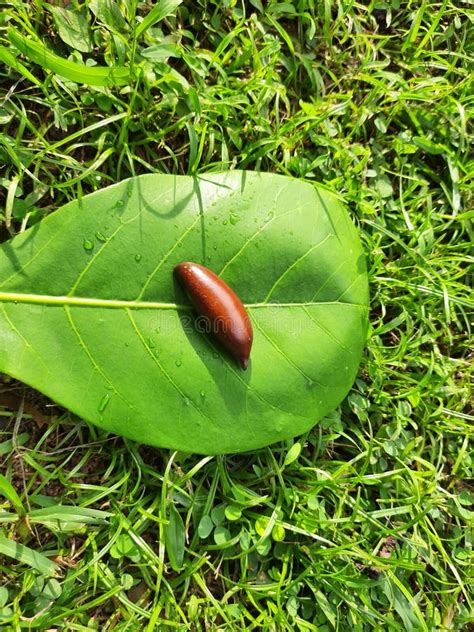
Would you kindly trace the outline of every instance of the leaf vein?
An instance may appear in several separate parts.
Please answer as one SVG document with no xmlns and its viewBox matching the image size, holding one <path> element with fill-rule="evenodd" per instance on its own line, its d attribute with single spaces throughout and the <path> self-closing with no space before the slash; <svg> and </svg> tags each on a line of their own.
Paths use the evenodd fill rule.
<svg viewBox="0 0 474 632">
<path fill-rule="evenodd" d="M 274 222 L 276 222 L 278 219 L 296 211 L 304 207 L 300 206 L 295 209 L 291 209 L 291 210 L 281 214 L 273 217 L 271 220 L 266 222 L 261 226 L 248 238 L 237 252 L 225 263 L 223 267 L 218 274 L 218 276 L 222 276 L 222 275 L 229 265 L 235 261 L 250 243 L 262 232 L 269 226 Z"/>
<path fill-rule="evenodd" d="M 313 317 L 307 308 L 303 308 L 303 309 L 313 323 L 318 327 L 340 347 L 344 351 L 347 353 L 352 354 L 355 352 L 348 348 L 329 330 L 325 327 Z"/>
<path fill-rule="evenodd" d="M 127 315 L 136 334 L 147 352 L 153 360 L 169 383 L 176 389 L 183 399 L 188 399 L 194 408 L 205 418 L 214 425 L 217 425 L 215 421 L 210 417 L 189 397 L 185 393 L 173 379 L 152 351 L 146 342 L 134 318 L 129 309 L 126 310 Z"/>
<path fill-rule="evenodd" d="M 157 266 L 152 271 L 147 278 L 144 283 L 141 290 L 135 299 L 137 302 L 140 301 L 147 289 L 152 280 L 172 253 L 177 249 L 182 242 L 187 236 L 194 228 L 200 219 L 199 213 L 193 222 L 190 226 L 187 227 L 187 228 L 174 243 L 172 247 L 168 251 L 161 259 Z"/>
<path fill-rule="evenodd" d="M 265 330 L 261 324 L 254 318 L 254 322 L 259 330 L 262 334 L 279 354 L 286 360 L 286 362 L 305 378 L 307 381 L 316 383 L 323 388 L 325 388 L 323 384 L 314 378 L 313 378 L 308 375 L 292 360 L 288 356 L 278 345 L 270 336 Z"/>
<path fill-rule="evenodd" d="M 126 225 L 128 223 L 134 220 L 137 216 L 125 222 L 120 224 L 114 232 L 110 236 L 107 240 L 90 259 L 87 264 L 80 273 L 77 278 L 75 282 L 67 294 L 67 296 L 72 296 L 88 271 L 93 265 L 98 258 L 107 247 L 112 241 L 115 237 Z"/>
<path fill-rule="evenodd" d="M 2 311 L 7 322 L 15 333 L 20 337 L 24 344 L 34 352 L 39 359 L 41 363 L 46 370 L 47 374 L 52 373 L 50 369 L 36 349 L 20 331 L 15 323 L 12 321 L 7 312 L 3 303 L 2 306 Z M 18 361 L 18 365 L 22 364 L 21 363 L 21 356 Z"/>
<path fill-rule="evenodd" d="M 313 295 L 310 300 L 314 301 L 318 295 L 327 285 L 332 278 L 336 275 L 343 266 L 345 262 L 344 261 L 339 264 L 331 274 L 326 278 L 324 282 L 316 291 Z"/>
<path fill-rule="evenodd" d="M 176 310 L 191 310 L 191 306 L 182 304 L 162 302 L 126 300 L 103 299 L 78 296 L 60 296 L 33 294 L 10 292 L 0 292 L 0 302 L 11 303 L 15 303 L 38 304 L 50 306 L 63 306 L 67 305 L 81 307 L 92 307 L 114 309 L 120 309 L 124 308 L 135 309 L 151 309 Z M 275 303 L 246 303 L 244 304 L 247 309 L 262 309 L 285 308 L 305 307 L 329 305 L 338 305 L 362 308 L 367 309 L 367 304 L 347 302 L 339 300 L 333 301 L 301 302 Z"/>
<path fill-rule="evenodd" d="M 275 282 L 265 298 L 263 303 L 267 303 L 270 297 L 276 288 L 280 283 L 285 276 L 293 269 L 305 258 L 312 252 L 317 248 L 325 243 L 334 234 L 329 233 L 326 237 L 316 244 L 314 245 L 301 256 L 292 263 L 280 276 Z"/>
<path fill-rule="evenodd" d="M 72 316 L 71 311 L 69 306 L 65 304 L 64 309 L 66 313 L 67 319 L 73 331 L 77 338 L 80 345 L 83 349 L 93 367 L 108 383 L 113 391 L 129 408 L 131 410 L 138 414 L 138 410 L 120 393 L 110 379 L 97 363 L 92 354 L 87 344 L 83 338 Z"/>
</svg>

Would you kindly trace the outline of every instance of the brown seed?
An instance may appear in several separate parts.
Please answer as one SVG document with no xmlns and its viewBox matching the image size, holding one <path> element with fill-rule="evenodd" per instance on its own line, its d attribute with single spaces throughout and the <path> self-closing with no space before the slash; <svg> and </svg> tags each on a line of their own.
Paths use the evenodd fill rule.
<svg viewBox="0 0 474 632">
<path fill-rule="evenodd" d="M 218 340 L 234 357 L 245 370 L 248 365 L 249 356 L 253 340 L 253 332 L 249 317 L 241 301 L 232 289 L 213 272 L 205 267 L 192 262 L 184 262 L 177 265 L 174 269 L 174 273 L 182 284 L 189 298 L 199 315 L 196 323 L 199 330 L 212 333 Z"/>
</svg>

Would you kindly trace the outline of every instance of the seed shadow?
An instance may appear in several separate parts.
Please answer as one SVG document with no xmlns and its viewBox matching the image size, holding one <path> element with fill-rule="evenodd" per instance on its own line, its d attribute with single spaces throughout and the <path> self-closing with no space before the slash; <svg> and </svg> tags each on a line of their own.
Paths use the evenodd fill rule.
<svg viewBox="0 0 474 632">
<path fill-rule="evenodd" d="M 247 387 L 251 379 L 252 366 L 250 361 L 248 367 L 245 371 L 241 368 L 231 354 L 214 339 L 211 333 L 201 333 L 196 326 L 198 315 L 194 310 L 190 311 L 181 308 L 178 312 L 180 323 L 189 343 L 193 347 L 196 357 L 201 363 L 219 390 L 223 401 L 231 414 L 238 415 L 242 413 L 245 407 Z M 190 304 L 178 281 L 174 278 L 175 292 L 175 301 L 177 305 Z M 233 380 L 232 373 L 236 373 Z"/>
</svg>

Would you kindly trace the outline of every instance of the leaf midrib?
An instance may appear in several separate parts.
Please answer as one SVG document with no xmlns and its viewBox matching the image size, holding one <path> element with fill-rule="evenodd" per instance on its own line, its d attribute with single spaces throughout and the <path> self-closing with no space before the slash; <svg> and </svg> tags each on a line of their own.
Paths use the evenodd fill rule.
<svg viewBox="0 0 474 632">
<path fill-rule="evenodd" d="M 174 310 L 191 310 L 192 306 L 183 304 L 147 301 L 133 301 L 95 298 L 72 296 L 58 296 L 34 294 L 6 292 L 0 292 L 0 302 L 33 304 L 88 307 L 101 307 L 109 309 L 151 309 Z M 347 302 L 335 300 L 336 301 L 299 302 L 277 303 L 273 302 L 251 303 L 246 303 L 245 307 L 249 309 L 284 307 L 306 307 L 316 305 L 349 305 L 358 307 L 367 308 L 365 304 Z"/>
</svg>

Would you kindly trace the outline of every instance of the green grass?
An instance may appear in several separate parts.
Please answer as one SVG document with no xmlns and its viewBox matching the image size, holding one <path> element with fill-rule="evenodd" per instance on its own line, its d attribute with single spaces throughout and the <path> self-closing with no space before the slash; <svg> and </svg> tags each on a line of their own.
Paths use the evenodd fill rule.
<svg viewBox="0 0 474 632">
<path fill-rule="evenodd" d="M 468 630 L 473 625 L 472 610 L 472 414 L 470 410 L 472 285 L 473 162 L 469 137 L 473 106 L 472 73 L 474 38 L 474 11 L 470 2 L 320 0 L 183 2 L 174 16 L 137 28 L 152 3 L 120 0 L 121 13 L 85 14 L 92 27 L 71 45 L 93 48 L 93 52 L 79 52 L 61 39 L 47 2 L 11 2 L 0 18 L 0 43 L 8 48 L 12 31 L 47 43 L 60 59 L 48 57 L 51 70 L 20 54 L 16 60 L 0 49 L 0 154 L 3 240 L 27 227 L 65 202 L 132 175 L 149 172 L 182 174 L 237 168 L 271 171 L 325 183 L 343 194 L 366 247 L 371 285 L 371 331 L 359 376 L 344 404 L 304 437 L 249 454 L 207 458 L 147 448 L 101 432 L 47 403 L 41 396 L 6 377 L 1 381 L 0 492 L 0 616 L 2 629 L 115 630 L 400 630 Z M 88 57 L 102 66 L 129 67 L 131 85 L 90 86 L 72 81 Z M 174 14 L 176 2 L 153 3 Z M 69 77 L 54 74 L 58 62 Z"/>
</svg>

